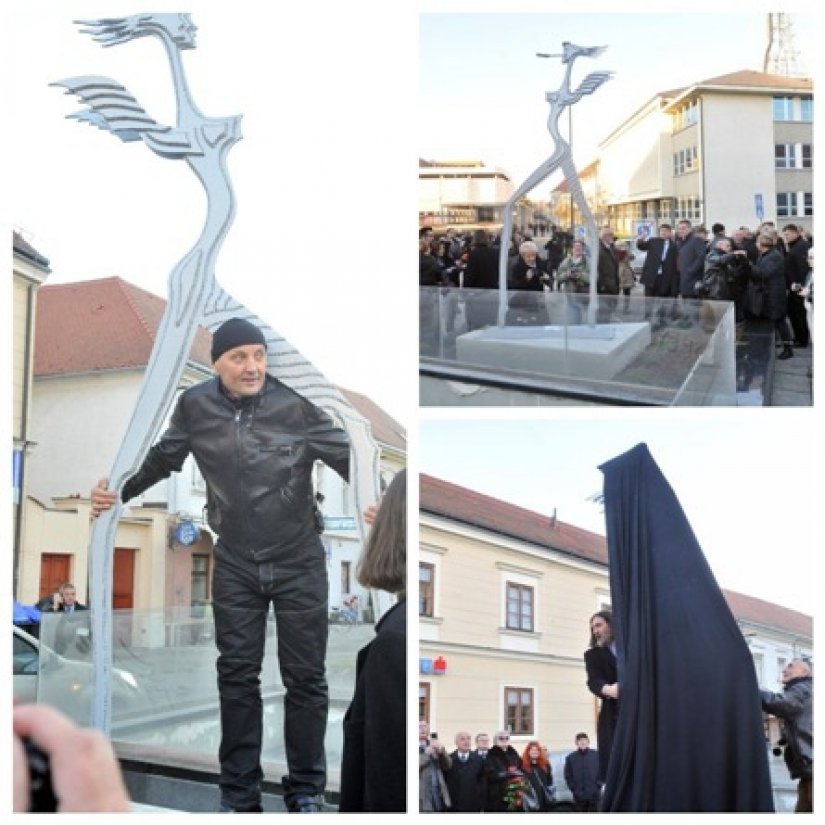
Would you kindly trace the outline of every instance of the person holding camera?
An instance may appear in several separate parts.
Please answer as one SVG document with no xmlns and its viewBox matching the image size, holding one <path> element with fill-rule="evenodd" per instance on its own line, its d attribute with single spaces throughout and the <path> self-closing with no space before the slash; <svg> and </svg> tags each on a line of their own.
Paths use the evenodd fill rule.
<svg viewBox="0 0 825 825">
<path fill-rule="evenodd" d="M 792 779 L 798 779 L 796 813 L 813 812 L 813 733 L 812 729 L 813 701 L 813 685 L 811 665 L 800 659 L 792 659 L 782 671 L 783 690 L 780 694 L 765 690 L 760 691 L 763 710 L 781 719 L 783 724 L 783 732 L 778 744 L 784 745 L 784 757 Z"/>
<path fill-rule="evenodd" d="M 119 765 L 109 741 L 97 730 L 81 729 L 61 713 L 46 705 L 24 704 L 13 708 L 13 809 L 14 813 L 33 812 L 129 812 L 130 804 Z M 27 755 L 26 742 L 35 747 L 41 770 L 43 757 L 48 758 L 49 772 L 48 779 L 40 773 L 32 774 L 32 763 Z"/>
<path fill-rule="evenodd" d="M 419 811 L 429 813 L 449 811 L 451 801 L 444 773 L 452 768 L 452 759 L 446 752 L 444 745 L 438 740 L 438 733 L 429 733 L 429 724 L 425 721 L 419 721 Z"/>
</svg>

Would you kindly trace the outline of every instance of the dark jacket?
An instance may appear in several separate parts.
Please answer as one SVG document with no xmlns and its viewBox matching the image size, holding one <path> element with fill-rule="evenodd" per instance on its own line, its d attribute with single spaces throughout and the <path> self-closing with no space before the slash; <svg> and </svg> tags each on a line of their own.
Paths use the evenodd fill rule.
<svg viewBox="0 0 825 825">
<path fill-rule="evenodd" d="M 504 800 L 504 793 L 508 777 L 512 774 L 512 769 L 516 769 L 521 773 L 521 758 L 515 749 L 511 745 L 504 749 L 495 744 L 488 752 L 484 767 L 485 776 L 487 784 L 487 800 L 485 810 L 489 812 L 502 812 L 507 810 L 507 806 Z"/>
<path fill-rule="evenodd" d="M 525 771 L 525 776 L 535 792 L 539 805 L 540 811 L 550 811 L 553 807 L 553 800 L 551 796 L 549 788 L 553 784 L 552 769 L 549 765 L 546 771 L 537 764 L 533 764 L 529 771 Z"/>
<path fill-rule="evenodd" d="M 466 761 L 462 761 L 457 750 L 450 754 L 452 762 L 450 769 L 445 773 L 445 777 L 451 802 L 450 810 L 454 812 L 469 812 L 474 813 L 482 811 L 484 807 L 482 775 L 484 768 L 484 761 L 476 752 L 468 752 Z"/>
<path fill-rule="evenodd" d="M 783 255 L 774 247 L 759 256 L 758 260 L 751 267 L 751 278 L 763 287 L 765 294 L 765 299 L 762 313 L 763 317 L 775 321 L 783 318 L 787 313 L 787 289 L 785 276 Z"/>
<path fill-rule="evenodd" d="M 598 270 L 597 291 L 600 294 L 618 295 L 620 291 L 619 272 L 619 263 L 614 249 L 600 242 L 599 246 L 597 272 Z"/>
<path fill-rule="evenodd" d="M 686 298 L 691 299 L 695 297 L 694 285 L 700 279 L 704 269 L 704 263 L 706 252 L 706 245 L 703 240 L 691 232 L 683 240 L 677 239 L 677 267 L 679 275 L 679 294 Z"/>
<path fill-rule="evenodd" d="M 543 291 L 543 285 L 546 283 L 551 284 L 546 262 L 537 258 L 532 266 L 528 266 L 527 262 L 519 255 L 512 266 L 511 273 L 510 289 L 517 290 Z M 527 278 L 529 270 L 533 271 L 532 277 Z M 543 281 L 542 276 L 546 276 Z"/>
<path fill-rule="evenodd" d="M 600 786 L 597 780 L 599 767 L 599 759 L 598 752 L 587 747 L 584 751 L 578 749 L 568 754 L 565 760 L 564 777 L 567 785 L 576 801 L 590 801 L 599 798 Z"/>
<path fill-rule="evenodd" d="M 704 272 L 701 281 L 697 283 L 696 297 L 714 300 L 733 300 L 738 293 L 740 288 L 745 286 L 749 275 L 750 267 L 746 258 L 733 252 L 726 253 L 713 247 L 706 255 Z"/>
<path fill-rule="evenodd" d="M 121 495 L 125 502 L 175 471 L 179 471 L 191 451 L 207 485 L 208 524 L 226 546 L 256 562 L 292 560 L 295 549 L 317 543 L 311 477 L 314 462 L 321 460 L 346 480 L 349 472 L 349 444 L 345 432 L 335 427 L 328 414 L 268 374 L 261 392 L 235 402 L 225 393 L 218 376 L 183 391 L 165 433 L 149 452 L 139 471 L 126 482 Z"/>
<path fill-rule="evenodd" d="M 810 248 L 810 244 L 800 236 L 787 247 L 787 251 L 784 257 L 784 267 L 786 284 L 789 289 L 794 282 L 803 286 L 810 268 L 807 259 L 808 252 Z"/>
<path fill-rule="evenodd" d="M 640 281 L 646 289 L 646 295 L 653 297 L 676 297 L 678 290 L 678 279 L 676 267 L 677 252 L 674 238 L 668 239 L 668 247 L 667 252 L 664 256 L 664 239 L 660 237 L 653 237 L 646 240 L 637 239 L 636 245 L 639 250 L 646 251 L 646 255 L 642 270 Z"/>
<path fill-rule="evenodd" d="M 464 286 L 469 288 L 499 289 L 499 261 L 497 252 L 491 247 L 485 244 L 477 244 L 472 249 L 469 254 L 464 276 Z"/>
<path fill-rule="evenodd" d="M 774 715 L 783 720 L 784 736 L 786 742 L 784 757 L 792 778 L 813 778 L 813 734 L 812 729 L 813 695 L 812 677 L 807 676 L 789 680 L 781 693 L 774 693 L 764 690 L 760 691 L 763 710 Z"/>
<path fill-rule="evenodd" d="M 406 812 L 406 601 L 402 600 L 392 607 L 377 624 L 375 639 L 359 651 L 356 662 L 356 678 L 354 696 L 344 718 L 344 736 L 341 775 L 339 810 L 343 812 Z"/>
<path fill-rule="evenodd" d="M 617 664 L 615 655 L 608 647 L 596 646 L 586 650 L 584 656 L 587 675 L 587 688 L 602 701 L 597 722 L 599 765 L 598 782 L 604 783 L 606 776 L 618 714 L 618 700 L 602 696 L 602 689 L 605 685 L 617 683 Z"/>
</svg>

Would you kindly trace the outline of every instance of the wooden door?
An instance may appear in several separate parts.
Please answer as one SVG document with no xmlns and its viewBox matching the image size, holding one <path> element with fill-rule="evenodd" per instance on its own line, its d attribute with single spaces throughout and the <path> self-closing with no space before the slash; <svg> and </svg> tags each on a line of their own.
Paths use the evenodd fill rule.
<svg viewBox="0 0 825 825">
<path fill-rule="evenodd" d="M 113 609 L 132 609 L 134 605 L 134 586 L 135 550 L 131 548 L 115 548 L 114 554 L 113 577 Z"/>
<path fill-rule="evenodd" d="M 57 592 L 62 584 L 70 581 L 70 564 L 72 556 L 67 554 L 55 554 L 43 553 L 41 559 L 40 586 L 38 600 L 50 594 Z"/>
</svg>

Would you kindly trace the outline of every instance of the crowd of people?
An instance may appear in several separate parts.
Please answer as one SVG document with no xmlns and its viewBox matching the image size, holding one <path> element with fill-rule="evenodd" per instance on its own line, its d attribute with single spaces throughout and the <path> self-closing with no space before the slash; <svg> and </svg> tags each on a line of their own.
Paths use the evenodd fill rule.
<svg viewBox="0 0 825 825">
<path fill-rule="evenodd" d="M 554 779 L 548 750 L 536 739 L 529 740 L 520 752 L 512 746 L 509 730 L 498 730 L 491 747 L 489 734 L 483 732 L 475 734 L 475 750 L 469 731 L 460 731 L 455 736 L 455 750 L 449 752 L 436 733 L 431 733 L 428 721 L 419 723 L 419 811 L 424 812 L 523 812 L 552 811 L 556 808 Z M 609 769 L 613 743 L 620 712 L 620 686 L 618 680 L 617 645 L 610 610 L 600 610 L 589 618 L 590 643 L 584 654 L 587 687 L 600 701 L 597 723 L 598 751 L 590 749 L 588 735 L 582 731 L 575 736 L 576 749 L 567 755 L 564 762 L 564 778 L 578 812 L 599 812 Z M 760 690 L 763 711 L 776 717 L 782 723 L 782 733 L 774 752 L 783 754 L 791 777 L 798 780 L 796 812 L 813 811 L 813 679 L 811 662 L 793 658 L 782 671 L 783 691 Z"/>
<path fill-rule="evenodd" d="M 458 813 L 549 812 L 557 809 L 556 787 L 549 751 L 538 739 L 530 739 L 519 750 L 512 745 L 510 732 L 499 730 L 491 740 L 489 733 L 479 732 L 473 738 L 468 731 L 460 731 L 454 735 L 455 750 L 449 751 L 436 732 L 431 733 L 427 721 L 421 721 L 419 727 L 419 811 L 427 813 Z M 589 736 L 581 731 L 575 738 L 576 748 L 567 755 L 564 761 L 564 780 L 572 796 L 575 810 L 582 812 L 597 812 L 601 785 L 598 776 L 599 757 L 597 752 L 589 747 Z"/>
<path fill-rule="evenodd" d="M 755 230 L 742 225 L 728 234 L 722 223 L 714 223 L 710 231 L 683 218 L 674 226 L 661 222 L 656 236 L 641 230 L 633 242 L 617 240 L 612 227 L 601 226 L 596 250 L 590 248 L 584 240 L 551 225 L 549 239 L 540 246 L 526 234 L 515 230 L 509 242 L 507 275 L 508 311 L 506 323 L 546 325 L 549 321 L 543 294 L 555 290 L 568 293 L 569 322 L 582 323 L 590 287 L 591 259 L 596 255 L 597 292 L 600 297 L 597 320 L 602 324 L 615 316 L 619 296 L 625 296 L 625 305 L 638 281 L 631 263 L 640 251 L 646 253 L 638 282 L 646 298 L 723 300 L 734 302 L 736 321 L 741 326 L 747 318 L 762 318 L 773 322 L 782 360 L 792 357 L 794 349 L 808 347 L 812 336 L 813 287 L 813 244 L 811 235 L 792 222 L 784 225 L 780 232 L 772 221 L 762 222 Z M 460 287 L 475 291 L 500 288 L 498 259 L 502 240 L 481 229 L 462 235 L 451 227 L 436 237 L 432 226 L 419 228 L 419 286 Z M 475 301 L 467 304 L 466 329 L 473 330 L 496 322 L 495 302 Z"/>
</svg>

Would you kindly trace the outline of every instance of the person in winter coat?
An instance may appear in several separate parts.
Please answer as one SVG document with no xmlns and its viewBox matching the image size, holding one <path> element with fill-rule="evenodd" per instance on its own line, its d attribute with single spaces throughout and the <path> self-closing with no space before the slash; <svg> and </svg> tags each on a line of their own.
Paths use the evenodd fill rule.
<svg viewBox="0 0 825 825">
<path fill-rule="evenodd" d="M 583 319 L 584 312 L 587 302 L 587 295 L 589 291 L 590 269 L 590 260 L 581 241 L 574 241 L 569 254 L 565 257 L 559 265 L 557 273 L 557 282 L 560 289 L 567 293 L 566 304 L 571 324 L 580 324 Z"/>
<path fill-rule="evenodd" d="M 393 593 L 399 599 L 381 618 L 375 626 L 376 637 L 357 653 L 354 696 L 343 720 L 344 737 L 341 770 L 339 812 L 406 812 L 406 524 L 406 470 L 401 469 L 394 477 L 382 499 L 356 572 L 359 583 L 366 587 Z"/>
<path fill-rule="evenodd" d="M 544 286 L 552 284 L 551 277 L 547 271 L 545 262 L 538 257 L 538 248 L 533 241 L 525 241 L 520 246 L 518 255 L 511 267 L 510 288 L 513 293 L 508 302 L 511 311 L 508 315 L 508 323 L 535 325 L 549 325 L 549 317 L 544 299 Z"/>
<path fill-rule="evenodd" d="M 510 737 L 508 731 L 499 731 L 495 737 L 493 746 L 488 752 L 484 767 L 487 784 L 487 803 L 484 811 L 493 812 L 503 812 L 514 809 L 508 805 L 507 794 L 508 786 L 514 777 L 522 776 L 521 763 L 521 758 L 516 750 L 510 744 Z"/>
<path fill-rule="evenodd" d="M 552 810 L 553 806 L 553 800 L 550 787 L 553 783 L 552 769 L 547 758 L 545 750 L 539 741 L 533 740 L 527 744 L 522 754 L 522 769 L 535 794 L 538 801 L 538 810 L 544 812 Z"/>
<path fill-rule="evenodd" d="M 599 769 L 599 759 L 598 752 L 589 748 L 589 738 L 586 733 L 582 732 L 575 735 L 576 750 L 567 755 L 565 762 L 564 775 L 566 784 L 573 795 L 577 811 L 586 813 L 597 812 L 601 788 L 597 780 Z"/>
<path fill-rule="evenodd" d="M 763 710 L 780 718 L 783 723 L 783 735 L 779 742 L 784 744 L 784 757 L 792 779 L 799 779 L 796 812 L 813 812 L 813 735 L 812 726 L 813 704 L 813 681 L 810 664 L 800 659 L 792 659 L 782 671 L 783 692 L 775 693 L 765 690 L 760 691 Z"/>
<path fill-rule="evenodd" d="M 783 256 L 775 247 L 775 239 L 770 235 L 763 233 L 757 237 L 758 260 L 751 267 L 751 279 L 763 288 L 764 302 L 762 316 L 774 322 L 775 332 L 782 346 L 782 351 L 776 358 L 783 360 L 793 357 L 791 329 L 787 319 L 787 289 Z"/>
</svg>

